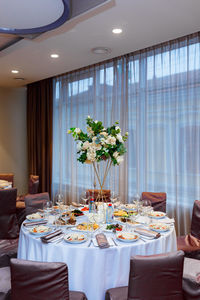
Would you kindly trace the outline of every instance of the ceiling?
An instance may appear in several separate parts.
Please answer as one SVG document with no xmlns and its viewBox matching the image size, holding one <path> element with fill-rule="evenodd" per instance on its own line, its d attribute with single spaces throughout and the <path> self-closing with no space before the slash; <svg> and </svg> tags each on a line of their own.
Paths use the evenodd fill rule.
<svg viewBox="0 0 200 300">
<path fill-rule="evenodd" d="M 71 19 L 58 28 L 40 35 L 32 39 L 22 39 L 8 48 L 0 52 L 0 86 L 9 87 L 22 86 L 32 82 L 73 70 L 117 56 L 127 53 L 195 32 L 200 31 L 200 0 L 110 0 L 103 5 Z M 107 54 L 93 54 L 90 49 L 100 46 L 107 47 L 113 50 Z M 112 29 L 117 27 L 123 30 L 122 34 L 116 35 L 112 34 Z M 55 0 L 44 0 L 49 5 L 55 5 Z M 53 53 L 59 54 L 59 58 L 53 59 L 49 55 Z M 12 69 L 20 70 L 18 74 L 11 74 Z M 24 11 L 24 22 L 27 23 L 26 11 Z M 2 19 L 0 14 L 0 26 L 3 26 Z M 26 7 L 21 5 L 21 13 Z M 16 81 L 15 77 L 25 79 Z M 8 20 L 4 17 L 3 21 L 5 24 Z M 0 12 L 2 11 L 1 2 L 0 3 Z M 11 14 L 14 19 L 15 14 Z M 33 15 L 38 15 L 35 11 Z M 11 26 L 15 26 L 15 21 Z M 4 3 L 9 0 L 3 0 Z"/>
</svg>

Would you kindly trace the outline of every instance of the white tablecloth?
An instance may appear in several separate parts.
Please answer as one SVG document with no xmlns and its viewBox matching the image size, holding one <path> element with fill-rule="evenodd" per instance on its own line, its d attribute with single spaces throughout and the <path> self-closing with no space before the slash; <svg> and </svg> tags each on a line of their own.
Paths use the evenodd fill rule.
<svg viewBox="0 0 200 300">
<path fill-rule="evenodd" d="M 149 240 L 146 242 L 140 240 L 134 243 L 123 243 L 118 241 L 118 246 L 111 247 L 106 249 L 100 249 L 92 244 L 88 249 L 88 242 L 77 245 L 72 245 L 65 242 L 44 244 L 41 240 L 30 234 L 26 228 L 22 225 L 20 233 L 18 252 L 18 258 L 28 260 L 48 262 L 64 262 L 68 265 L 69 273 L 69 286 L 70 290 L 83 291 L 89 300 L 104 300 L 106 290 L 115 287 L 128 285 L 130 257 L 134 255 L 147 255 L 156 254 L 173 251 L 177 250 L 176 241 L 176 234 L 173 226 L 169 232 L 163 234 L 159 239 Z"/>
</svg>

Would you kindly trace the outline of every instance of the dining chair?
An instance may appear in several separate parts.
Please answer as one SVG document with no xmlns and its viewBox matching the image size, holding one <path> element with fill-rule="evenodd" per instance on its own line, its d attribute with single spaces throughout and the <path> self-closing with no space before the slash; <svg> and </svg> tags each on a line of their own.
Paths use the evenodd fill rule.
<svg viewBox="0 0 200 300">
<path fill-rule="evenodd" d="M 39 176 L 37 175 L 33 175 L 31 174 L 29 178 L 28 191 L 29 194 L 37 194 L 39 189 Z"/>
<path fill-rule="evenodd" d="M 43 209 L 44 205 L 50 200 L 49 195 L 49 193 L 45 192 L 43 193 L 31 194 L 27 194 L 25 197 L 25 203 L 26 211 L 26 215 L 33 213 L 34 213 L 39 209 Z"/>
<path fill-rule="evenodd" d="M 142 192 L 141 196 L 141 200 L 150 200 L 153 208 L 156 211 L 166 212 L 166 204 L 167 194 L 163 192 L 158 193 L 152 192 Z"/>
<path fill-rule="evenodd" d="M 195 259 L 185 257 L 184 262 L 183 281 L 183 286 L 184 300 L 199 300 L 200 298 L 200 261 Z"/>
<path fill-rule="evenodd" d="M 101 203 L 102 199 L 101 197 L 103 197 L 105 203 L 106 202 L 110 202 L 111 191 L 109 190 L 103 189 L 102 191 L 102 195 L 100 194 L 101 190 L 99 189 L 87 189 L 86 192 L 88 195 L 89 196 L 94 198 L 94 201 L 100 201 Z"/>
<path fill-rule="evenodd" d="M 187 235 L 177 237 L 177 246 L 178 250 L 182 250 L 185 252 L 185 256 L 188 257 L 198 259 L 200 260 L 200 200 L 195 200 L 193 207 L 192 217 L 191 224 L 191 233 Z"/>
<path fill-rule="evenodd" d="M 23 260 L 15 259 L 11 259 L 11 300 L 22 300 L 26 299 L 30 300 L 34 300 L 38 299 L 43 300 L 87 300 L 86 296 L 83 292 L 69 291 L 68 280 L 68 268 L 65 263 L 57 262 L 42 262 Z"/>
<path fill-rule="evenodd" d="M 12 183 L 12 187 L 14 187 L 14 174 L 12 173 L 0 173 L 0 180 L 5 180 Z"/>
<path fill-rule="evenodd" d="M 140 299 L 151 300 L 183 300 L 182 281 L 183 272 L 184 252 L 182 251 L 175 252 L 146 256 L 136 256 L 132 257 L 130 261 L 130 265 L 129 282 L 127 287 L 122 287 L 112 288 L 106 291 L 106 300 L 136 300 Z"/>
<path fill-rule="evenodd" d="M 0 190 L 0 267 L 4 267 L 8 266 L 10 262 L 10 258 L 15 257 L 17 256 L 18 240 L 19 228 L 16 215 L 16 201 L 17 189 L 15 188 L 10 188 L 12 189 Z"/>
</svg>

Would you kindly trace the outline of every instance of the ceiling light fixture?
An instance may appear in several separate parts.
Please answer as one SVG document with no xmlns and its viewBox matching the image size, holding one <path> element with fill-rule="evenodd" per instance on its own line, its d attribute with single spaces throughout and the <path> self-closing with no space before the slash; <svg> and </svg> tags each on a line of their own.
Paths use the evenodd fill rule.
<svg viewBox="0 0 200 300">
<path fill-rule="evenodd" d="M 57 54 L 51 54 L 51 58 L 58 58 L 60 56 Z"/>
<path fill-rule="evenodd" d="M 111 31 L 115 34 L 119 34 L 122 33 L 122 29 L 120 28 L 115 28 Z"/>
<path fill-rule="evenodd" d="M 92 48 L 91 51 L 95 54 L 107 54 L 111 53 L 112 50 L 110 48 L 106 47 L 94 47 L 96 48 Z"/>
<path fill-rule="evenodd" d="M 19 73 L 19 71 L 17 70 L 12 70 L 11 72 L 15 74 Z"/>
</svg>

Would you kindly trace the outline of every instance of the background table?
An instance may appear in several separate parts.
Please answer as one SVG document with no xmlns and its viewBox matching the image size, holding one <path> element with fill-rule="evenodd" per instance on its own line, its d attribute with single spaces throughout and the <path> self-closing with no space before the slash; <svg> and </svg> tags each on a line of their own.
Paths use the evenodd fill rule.
<svg viewBox="0 0 200 300">
<path fill-rule="evenodd" d="M 163 234 L 159 239 L 149 240 L 147 242 L 139 241 L 132 243 L 128 243 L 118 242 L 119 246 L 115 246 L 105 249 L 100 249 L 92 244 L 89 248 L 88 246 L 88 242 L 76 245 L 72 245 L 64 241 L 57 243 L 52 243 L 46 244 L 41 242 L 41 240 L 30 234 L 24 226 L 21 226 L 18 251 L 18 258 L 28 260 L 48 262 L 64 262 L 68 265 L 69 273 L 69 286 L 70 290 L 83 291 L 89 300 L 105 300 L 105 291 L 109 288 L 120 286 L 128 285 L 130 257 L 134 255 L 147 255 L 156 254 L 173 251 L 176 251 L 176 234 L 173 226 L 169 232 Z"/>
</svg>

